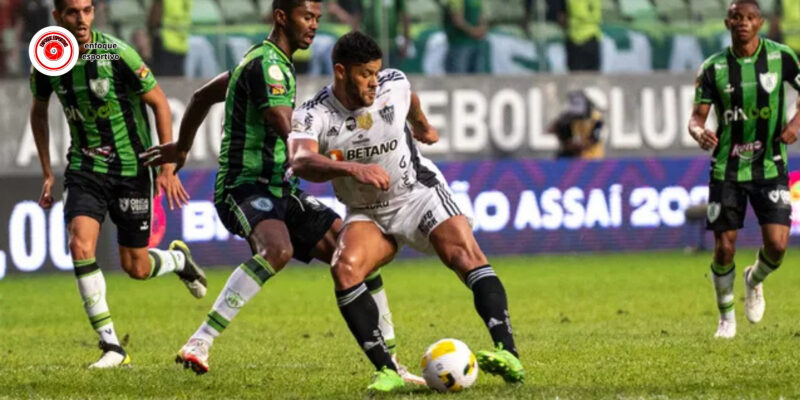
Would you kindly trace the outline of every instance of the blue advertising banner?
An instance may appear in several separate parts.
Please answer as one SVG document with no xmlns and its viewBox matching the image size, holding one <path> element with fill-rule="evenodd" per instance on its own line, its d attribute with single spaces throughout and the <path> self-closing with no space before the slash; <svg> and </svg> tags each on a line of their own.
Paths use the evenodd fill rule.
<svg viewBox="0 0 800 400">
<path fill-rule="evenodd" d="M 523 254 L 577 252 L 618 252 L 681 248 L 713 245 L 712 235 L 704 230 L 704 219 L 689 221 L 686 216 L 687 207 L 707 202 L 708 158 L 648 158 L 589 161 L 500 160 L 443 162 L 438 165 L 448 180 L 460 209 L 473 217 L 475 234 L 484 251 L 489 254 Z M 0 238 L 0 278 L 7 273 L 71 269 L 60 202 L 51 210 L 42 210 L 33 201 L 38 194 L 40 181 L 32 178 L 3 178 L 18 189 L 0 201 L 0 218 L 8 233 Z M 180 173 L 184 185 L 192 197 L 188 205 L 179 210 L 168 211 L 162 198 L 155 208 L 151 246 L 163 246 L 178 237 L 191 246 L 197 260 L 205 265 L 235 265 L 251 256 L 247 243 L 231 234 L 219 222 L 212 199 L 215 170 L 188 170 Z M 327 184 L 303 184 L 305 190 L 344 216 L 345 207 L 335 199 L 331 185 Z M 790 181 L 793 209 L 792 244 L 800 242 L 795 236 L 800 234 L 800 173 L 791 173 Z M 761 239 L 755 216 L 750 211 L 739 239 L 739 246 L 759 246 Z M 106 223 L 97 257 L 115 263 L 114 227 Z M 413 251 L 407 248 L 401 255 L 413 255 Z"/>
</svg>

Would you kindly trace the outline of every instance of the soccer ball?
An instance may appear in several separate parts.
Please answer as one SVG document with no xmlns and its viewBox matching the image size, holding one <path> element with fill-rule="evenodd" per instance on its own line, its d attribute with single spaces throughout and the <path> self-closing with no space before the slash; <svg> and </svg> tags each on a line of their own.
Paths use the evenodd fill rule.
<svg viewBox="0 0 800 400">
<path fill-rule="evenodd" d="M 478 367 L 475 355 L 470 350 L 466 344 L 460 340 L 448 338 L 440 340 L 429 346 L 421 360 L 421 365 L 423 372 L 423 377 L 430 388 L 440 392 L 455 392 L 469 387 L 474 384 L 478 374 Z"/>
</svg>

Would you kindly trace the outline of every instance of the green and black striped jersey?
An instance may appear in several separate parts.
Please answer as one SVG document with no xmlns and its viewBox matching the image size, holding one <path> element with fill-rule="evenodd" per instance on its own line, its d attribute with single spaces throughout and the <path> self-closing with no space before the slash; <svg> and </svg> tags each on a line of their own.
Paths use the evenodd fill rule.
<svg viewBox="0 0 800 400">
<path fill-rule="evenodd" d="M 786 46 L 767 39 L 761 39 L 756 53 L 750 57 L 737 57 L 730 48 L 714 55 L 705 61 L 696 80 L 695 104 L 714 104 L 718 122 L 717 135 L 719 141 L 711 160 L 711 179 L 742 182 L 770 179 L 786 175 L 786 149 L 779 137 L 786 123 L 784 81 L 800 92 L 800 68 L 796 54 Z"/>
<path fill-rule="evenodd" d="M 231 72 L 226 98 L 224 128 L 215 188 L 215 201 L 222 201 L 222 193 L 226 190 L 243 184 L 256 183 L 267 185 L 274 196 L 283 197 L 293 192 L 298 186 L 297 178 L 288 177 L 287 172 L 289 168 L 286 143 L 262 117 L 263 108 L 281 106 L 294 107 L 296 90 L 294 67 L 288 56 L 269 40 L 265 40 L 260 44 L 252 47 L 237 66 Z"/>
<path fill-rule="evenodd" d="M 111 59 L 84 60 L 80 57 L 71 72 L 55 77 L 49 77 L 32 68 L 30 78 L 30 87 L 34 97 L 47 101 L 54 90 L 62 106 L 71 132 L 71 143 L 67 154 L 69 170 L 91 171 L 116 176 L 137 176 L 143 167 L 139 161 L 138 154 L 151 146 L 151 134 L 144 102 L 140 96 L 156 87 L 156 80 L 135 50 L 117 38 L 97 31 L 92 31 L 92 44 L 106 45 L 107 49 L 88 50 L 85 54 L 95 58 L 103 57 Z"/>
</svg>

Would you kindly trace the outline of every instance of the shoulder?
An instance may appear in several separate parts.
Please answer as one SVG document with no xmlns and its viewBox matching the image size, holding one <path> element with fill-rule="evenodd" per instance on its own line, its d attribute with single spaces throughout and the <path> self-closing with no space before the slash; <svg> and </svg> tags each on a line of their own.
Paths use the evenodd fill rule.
<svg viewBox="0 0 800 400">
<path fill-rule="evenodd" d="M 709 72 L 712 72 L 719 69 L 723 69 L 727 68 L 727 50 L 723 50 L 712 55 L 707 58 L 701 65 L 698 71 L 697 76 L 698 78 L 704 75 Z"/>
<path fill-rule="evenodd" d="M 402 81 L 408 81 L 407 76 L 401 71 L 396 69 L 388 68 L 379 72 L 378 77 L 379 86 L 389 82 Z"/>
<path fill-rule="evenodd" d="M 778 57 L 774 54 L 780 55 L 780 57 L 785 57 L 787 56 L 796 61 L 797 57 L 795 52 L 788 46 L 784 44 L 768 39 L 763 39 L 765 42 L 765 49 L 768 53 L 768 57 Z"/>
<path fill-rule="evenodd" d="M 136 51 L 131 45 L 124 41 L 112 35 L 102 32 L 97 31 L 96 37 L 94 38 L 97 43 L 102 44 L 106 44 L 115 45 L 111 47 L 104 51 L 115 53 L 122 55 L 132 53 L 138 55 Z"/>
<path fill-rule="evenodd" d="M 328 87 L 327 86 L 322 89 L 313 97 L 302 104 L 298 109 L 298 111 L 303 111 L 309 113 L 318 113 L 323 111 L 329 107 L 327 100 L 329 100 L 331 95 Z"/>
</svg>

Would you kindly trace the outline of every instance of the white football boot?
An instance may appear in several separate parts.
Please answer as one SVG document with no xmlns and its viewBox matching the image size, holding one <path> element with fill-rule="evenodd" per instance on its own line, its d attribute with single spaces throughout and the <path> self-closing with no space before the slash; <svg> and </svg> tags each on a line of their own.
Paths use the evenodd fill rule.
<svg viewBox="0 0 800 400">
<path fill-rule="evenodd" d="M 198 338 L 190 338 L 188 342 L 181 348 L 176 357 L 175 362 L 183 365 L 185 369 L 191 368 L 196 374 L 200 375 L 208 372 L 209 368 L 208 360 L 210 344 L 205 340 Z"/>
<path fill-rule="evenodd" d="M 731 339 L 735 337 L 736 333 L 736 323 L 735 319 L 729 319 L 720 318 L 717 330 L 714 336 L 715 339 Z"/>
<path fill-rule="evenodd" d="M 749 266 L 743 270 L 746 292 L 745 301 L 745 314 L 749 322 L 754 323 L 754 324 L 760 322 L 765 311 L 765 301 L 763 293 L 763 282 L 753 286 L 750 285 L 750 277 L 754 270 L 754 266 Z"/>
<path fill-rule="evenodd" d="M 419 385 L 426 385 L 425 380 L 421 377 L 410 372 L 407 367 L 401 364 L 397 359 L 396 353 L 392 355 L 392 360 L 396 367 L 398 375 L 407 383 L 411 383 Z"/>
<path fill-rule="evenodd" d="M 99 360 L 88 367 L 90 369 L 106 369 L 121 366 L 126 366 L 130 364 L 131 360 L 130 356 L 125 352 L 121 346 L 107 343 L 102 341 L 98 344 L 103 353 Z"/>
</svg>

